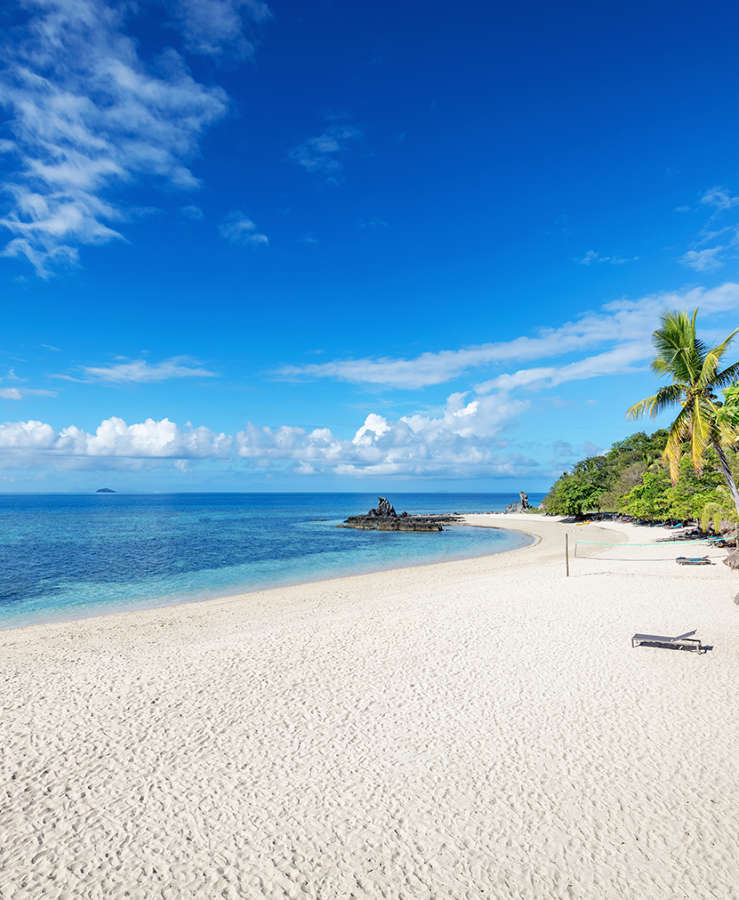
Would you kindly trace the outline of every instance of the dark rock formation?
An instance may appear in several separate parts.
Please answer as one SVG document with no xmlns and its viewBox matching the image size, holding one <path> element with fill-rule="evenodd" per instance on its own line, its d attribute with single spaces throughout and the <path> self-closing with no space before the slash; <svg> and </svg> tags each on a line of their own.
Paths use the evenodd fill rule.
<svg viewBox="0 0 739 900">
<path fill-rule="evenodd" d="M 347 518 L 341 527 L 365 530 L 419 532 L 439 532 L 443 530 L 443 524 L 449 524 L 459 521 L 460 517 L 456 515 L 409 515 L 405 510 L 399 515 L 387 498 L 379 497 L 377 507 L 368 511 L 366 515 L 351 516 Z"/>
<path fill-rule="evenodd" d="M 518 503 L 514 503 L 507 505 L 504 511 L 506 513 L 518 513 L 532 508 L 529 503 L 528 496 L 525 492 L 521 491 L 519 492 L 520 500 Z"/>
<path fill-rule="evenodd" d="M 378 504 L 376 508 L 368 510 L 367 516 L 372 517 L 384 518 L 389 517 L 396 517 L 397 513 L 391 503 L 385 497 L 378 497 Z"/>
<path fill-rule="evenodd" d="M 734 550 L 733 552 L 729 553 L 723 561 L 725 565 L 735 570 L 739 570 L 739 550 Z"/>
</svg>

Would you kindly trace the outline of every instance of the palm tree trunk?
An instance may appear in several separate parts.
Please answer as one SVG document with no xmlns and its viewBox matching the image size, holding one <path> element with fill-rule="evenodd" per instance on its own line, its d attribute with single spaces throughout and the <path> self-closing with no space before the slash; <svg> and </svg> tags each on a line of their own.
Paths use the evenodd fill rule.
<svg viewBox="0 0 739 900">
<path fill-rule="evenodd" d="M 717 453 L 723 474 L 731 492 L 734 503 L 739 515 L 739 491 L 730 469 L 724 452 L 718 440 L 714 439 L 712 443 Z"/>
</svg>

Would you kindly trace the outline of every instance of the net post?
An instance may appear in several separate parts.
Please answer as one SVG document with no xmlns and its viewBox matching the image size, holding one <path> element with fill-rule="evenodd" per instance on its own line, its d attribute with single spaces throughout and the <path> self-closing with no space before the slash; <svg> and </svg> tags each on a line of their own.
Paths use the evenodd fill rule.
<svg viewBox="0 0 739 900">
<path fill-rule="evenodd" d="M 569 536 L 567 532 L 565 534 L 565 559 L 566 573 L 566 577 L 569 577 L 570 573 L 569 568 Z"/>
</svg>

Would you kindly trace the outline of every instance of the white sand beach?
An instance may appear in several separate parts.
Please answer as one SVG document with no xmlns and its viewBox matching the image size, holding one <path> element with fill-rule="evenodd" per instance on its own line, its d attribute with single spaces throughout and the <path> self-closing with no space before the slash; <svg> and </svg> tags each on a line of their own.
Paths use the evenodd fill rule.
<svg viewBox="0 0 739 900">
<path fill-rule="evenodd" d="M 562 558 L 564 529 L 579 540 L 649 543 L 664 532 L 622 524 L 572 526 L 538 516 L 470 516 L 471 524 L 522 528 L 541 538 L 535 546 L 495 556 L 350 577 L 199 603 L 0 632 L 0 672 L 3 686 L 0 731 L 0 898 L 283 898 L 726 898 L 739 896 L 739 608 L 733 601 L 739 578 L 722 565 L 687 569 L 674 564 L 680 547 L 587 548 L 598 555 L 575 559 L 567 579 Z M 633 631 L 678 634 L 694 629 L 711 650 L 703 655 L 629 644 Z"/>
</svg>

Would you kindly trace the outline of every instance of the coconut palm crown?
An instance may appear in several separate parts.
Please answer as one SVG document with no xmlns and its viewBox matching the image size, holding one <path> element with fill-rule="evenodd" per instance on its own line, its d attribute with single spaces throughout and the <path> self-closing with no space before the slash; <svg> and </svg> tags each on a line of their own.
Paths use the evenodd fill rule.
<svg viewBox="0 0 739 900">
<path fill-rule="evenodd" d="M 653 333 L 653 342 L 657 355 L 652 364 L 653 371 L 662 376 L 670 377 L 672 382 L 630 408 L 626 414 L 632 419 L 648 413 L 652 417 L 673 406 L 681 408 L 669 429 L 664 458 L 668 461 L 673 482 L 678 478 L 680 461 L 685 444 L 689 442 L 692 464 L 697 474 L 701 474 L 705 452 L 710 445 L 716 451 L 735 506 L 739 513 L 739 494 L 722 446 L 737 439 L 732 427 L 718 415 L 721 405 L 717 397 L 717 391 L 730 385 L 739 377 L 739 361 L 721 369 L 722 360 L 739 328 L 732 331 L 724 341 L 709 350 L 696 333 L 697 308 L 692 314 L 672 312 L 662 315 L 660 327 Z"/>
</svg>

